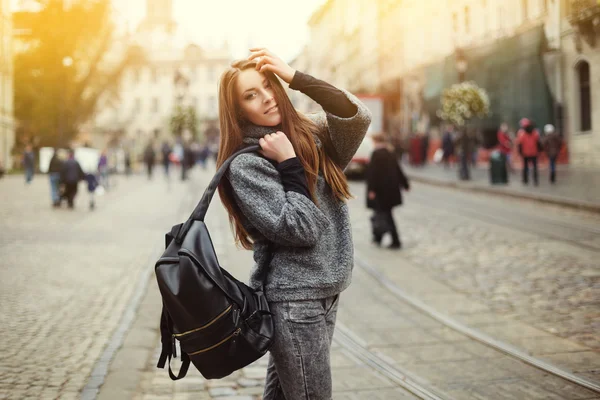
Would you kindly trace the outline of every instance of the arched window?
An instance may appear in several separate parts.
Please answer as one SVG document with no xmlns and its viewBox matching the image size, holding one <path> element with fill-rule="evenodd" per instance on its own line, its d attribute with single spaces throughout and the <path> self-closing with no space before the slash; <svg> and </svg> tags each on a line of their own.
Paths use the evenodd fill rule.
<svg viewBox="0 0 600 400">
<path fill-rule="evenodd" d="M 577 67 L 579 99 L 580 113 L 580 131 L 588 131 L 592 129 L 591 102 L 591 93 L 590 70 L 589 62 L 583 61 L 577 65 Z"/>
</svg>

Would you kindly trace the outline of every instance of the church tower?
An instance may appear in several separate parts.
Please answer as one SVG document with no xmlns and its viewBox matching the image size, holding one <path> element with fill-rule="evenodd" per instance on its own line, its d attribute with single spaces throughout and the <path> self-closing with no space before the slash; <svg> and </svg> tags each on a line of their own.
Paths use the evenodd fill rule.
<svg viewBox="0 0 600 400">
<path fill-rule="evenodd" d="M 140 32 L 144 32 L 161 30 L 167 33 L 173 33 L 176 27 L 176 23 L 173 19 L 173 0 L 146 0 L 146 15 L 144 19 L 140 24 L 138 31 Z"/>
</svg>

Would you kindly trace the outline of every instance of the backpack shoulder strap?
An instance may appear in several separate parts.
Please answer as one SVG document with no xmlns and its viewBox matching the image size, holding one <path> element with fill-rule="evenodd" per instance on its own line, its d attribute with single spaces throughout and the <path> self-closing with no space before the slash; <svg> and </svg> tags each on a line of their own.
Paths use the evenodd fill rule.
<svg viewBox="0 0 600 400">
<path fill-rule="evenodd" d="M 168 367 L 169 375 L 173 381 L 181 379 L 185 377 L 189 369 L 190 363 L 190 358 L 186 353 L 182 351 L 181 358 L 182 364 L 179 372 L 176 376 L 171 368 L 170 362 L 172 358 L 176 358 L 177 356 L 175 339 L 172 334 L 173 332 L 173 324 L 163 303 L 160 326 L 161 336 L 161 353 L 157 365 L 158 368 L 164 368 L 167 363 Z"/>
<path fill-rule="evenodd" d="M 231 163 L 237 156 L 245 153 L 256 152 L 261 148 L 260 145 L 252 145 L 247 147 L 243 148 L 232 155 L 222 164 L 207 187 L 202 197 L 189 218 L 179 231 L 175 239 L 177 243 L 181 243 L 189 229 L 193 221 L 203 221 L 213 196 L 222 178 L 225 174 Z"/>
</svg>

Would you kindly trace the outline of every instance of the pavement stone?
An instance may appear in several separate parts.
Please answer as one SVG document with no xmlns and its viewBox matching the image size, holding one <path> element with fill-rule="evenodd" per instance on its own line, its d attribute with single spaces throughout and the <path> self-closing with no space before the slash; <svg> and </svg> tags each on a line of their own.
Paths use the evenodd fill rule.
<svg viewBox="0 0 600 400">
<path fill-rule="evenodd" d="M 51 208 L 47 177 L 37 174 L 31 185 L 25 186 L 19 176 L 9 176 L 0 180 L 0 197 L 4 200 L 0 212 L 0 302 L 4 310 L 0 315 L 3 339 L 0 345 L 0 354 L 4 355 L 0 363 L 6 370 L 6 387 L 14 399 L 26 394 L 39 398 L 71 398 L 83 389 L 96 361 L 100 356 L 119 322 L 141 272 L 150 267 L 149 256 L 161 243 L 165 228 L 174 221 L 175 213 L 170 211 L 185 192 L 186 185 L 175 185 L 167 193 L 165 182 L 157 180 L 150 182 L 141 177 L 118 178 L 121 184 L 97 199 L 97 208 L 91 212 L 87 207 L 87 194 L 82 183 L 74 210 Z"/>
<path fill-rule="evenodd" d="M 598 310 L 600 295 L 600 266 L 597 262 L 597 253 L 580 249 L 573 246 L 526 232 L 469 219 L 440 208 L 433 208 L 411 200 L 411 192 L 406 197 L 407 206 L 395 210 L 404 244 L 400 259 L 373 247 L 365 236 L 355 235 L 355 248 L 378 265 L 385 267 L 386 275 L 418 297 L 424 299 L 434 307 L 466 320 L 475 314 L 479 319 L 483 313 L 487 321 L 476 323 L 476 326 L 495 323 L 504 324 L 508 318 L 588 348 L 600 350 L 600 322 Z M 565 218 L 572 218 L 574 223 L 581 221 L 600 227 L 600 221 L 595 214 L 561 210 Z M 355 232 L 368 231 L 369 223 L 366 213 L 350 213 Z M 518 202 L 508 199 L 496 200 L 493 205 L 504 204 L 508 213 L 522 205 Z M 538 205 L 534 208 L 524 208 L 533 213 L 555 212 L 555 206 Z M 421 190 L 429 195 L 446 193 L 440 189 L 426 191 L 423 185 L 415 184 L 413 191 Z M 477 196 L 461 193 L 459 197 L 480 198 L 483 205 L 495 201 L 488 196 Z M 358 183 L 351 187 L 359 199 L 364 197 L 364 188 Z M 512 331 L 498 325 L 497 334 L 511 335 Z M 511 337 L 517 341 L 523 339 L 516 334 Z"/>
<path fill-rule="evenodd" d="M 0 247 L 3 253 L 18 251 L 2 260 L 0 301 L 6 309 L 0 320 L 12 346 L 0 347 L 0 394 L 13 398 L 45 395 L 71 399 L 90 381 L 90 374 L 103 354 L 109 354 L 108 376 L 91 376 L 101 384 L 99 398 L 165 399 L 260 398 L 266 372 L 267 357 L 223 380 L 208 381 L 192 368 L 185 380 L 172 383 L 166 371 L 157 369 L 159 293 L 151 278 L 131 329 L 117 333 L 124 346 L 106 347 L 127 309 L 136 283 L 149 264 L 153 249 L 160 248 L 166 227 L 180 221 L 198 199 L 211 171 L 199 172 L 189 184 L 172 184 L 169 193 L 163 180 L 149 182 L 138 176 L 100 199 L 97 210 L 52 210 L 47 203 L 47 182 L 36 180 L 27 188 L 14 178 L 0 181 L 0 193 L 13 196 L 0 215 Z M 359 182 L 350 186 L 358 199 L 350 202 L 356 253 L 368 259 L 396 283 L 433 306 L 487 333 L 568 367 L 575 367 L 582 375 L 598 380 L 597 352 L 600 342 L 597 315 L 599 280 L 597 255 L 534 234 L 471 219 L 412 201 L 409 193 L 406 206 L 396 211 L 405 247 L 399 254 L 376 248 L 369 243 L 369 212 L 363 208 L 364 189 Z M 390 293 L 372 286 L 364 272 L 355 268 L 353 285 L 343 294 L 338 316 L 369 348 L 392 364 L 426 378 L 457 398 L 489 398 L 492 389 L 510 398 L 520 392 L 533 398 L 562 398 L 574 387 L 562 386 L 475 343 L 402 304 Z M 414 398 L 356 360 L 334 342 L 332 359 L 336 399 Z M 245 279 L 253 262 L 251 253 L 235 248 L 224 211 L 216 197 L 206 220 L 221 264 L 236 276 Z M 598 216 L 541 205 L 537 212 L 555 212 L 576 222 L 589 215 L 586 223 L 595 223 Z M 138 373 L 130 382 L 119 382 L 120 372 L 129 367 Z M 588 391 L 575 391 L 577 398 L 594 398 Z M 505 199 L 506 208 L 528 207 Z M 489 198 L 471 194 L 483 202 Z M 44 282 L 32 288 L 30 282 Z"/>
</svg>

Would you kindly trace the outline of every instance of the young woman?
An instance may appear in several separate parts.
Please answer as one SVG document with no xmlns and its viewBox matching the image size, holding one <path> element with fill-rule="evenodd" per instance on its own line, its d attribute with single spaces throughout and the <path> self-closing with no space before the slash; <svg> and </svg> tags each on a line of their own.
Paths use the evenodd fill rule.
<svg viewBox="0 0 600 400">
<path fill-rule="evenodd" d="M 275 321 L 276 337 L 271 351 L 264 394 L 264 400 L 328 399 L 332 397 L 330 362 L 330 347 L 334 328 L 339 295 L 350 284 L 353 261 L 353 247 L 346 199 L 351 197 L 343 171 L 363 139 L 371 119 L 368 109 L 353 95 L 293 69 L 279 58 L 263 48 L 253 48 L 248 59 L 236 62 L 220 76 L 219 105 L 221 134 L 217 166 L 221 165 L 235 151 L 250 144 L 260 144 L 262 152 L 239 155 L 231 164 L 227 177 L 219 187 L 220 198 L 228 211 L 236 240 L 245 248 L 253 250 L 256 263 L 250 278 L 251 287 L 259 287 L 262 283 Z M 323 107 L 324 112 L 307 116 L 296 111 L 277 77 L 313 99 Z"/>
</svg>

